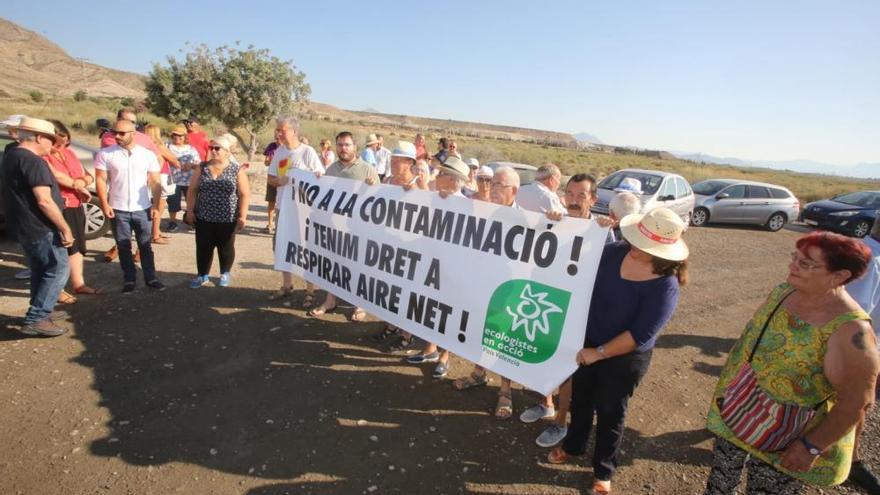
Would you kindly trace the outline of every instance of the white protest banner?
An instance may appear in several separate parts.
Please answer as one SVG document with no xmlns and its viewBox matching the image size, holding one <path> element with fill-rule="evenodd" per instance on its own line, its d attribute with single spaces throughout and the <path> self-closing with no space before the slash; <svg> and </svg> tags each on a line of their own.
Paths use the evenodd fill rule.
<svg viewBox="0 0 880 495">
<path fill-rule="evenodd" d="M 582 347 L 594 280 L 607 232 L 592 221 L 566 218 L 559 222 L 549 221 L 545 215 L 459 197 L 442 198 L 436 193 L 383 185 L 370 186 L 361 182 L 325 176 L 319 179 L 310 172 L 294 170 L 292 184 L 278 189 L 280 205 L 274 267 L 301 277 L 384 320 L 527 387 L 547 395 L 576 370 L 575 355 Z"/>
</svg>

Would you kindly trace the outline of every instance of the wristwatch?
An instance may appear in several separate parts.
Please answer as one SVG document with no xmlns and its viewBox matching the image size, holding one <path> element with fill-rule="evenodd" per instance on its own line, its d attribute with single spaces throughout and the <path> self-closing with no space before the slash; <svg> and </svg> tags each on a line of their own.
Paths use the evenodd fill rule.
<svg viewBox="0 0 880 495">
<path fill-rule="evenodd" d="M 605 351 L 605 349 L 604 345 L 601 345 L 597 347 L 596 350 L 599 354 L 605 358 L 609 357 L 608 356 Z"/>
<path fill-rule="evenodd" d="M 821 455 L 822 451 L 816 446 L 811 443 L 804 437 L 799 438 L 800 441 L 812 456 L 817 456 Z"/>
</svg>

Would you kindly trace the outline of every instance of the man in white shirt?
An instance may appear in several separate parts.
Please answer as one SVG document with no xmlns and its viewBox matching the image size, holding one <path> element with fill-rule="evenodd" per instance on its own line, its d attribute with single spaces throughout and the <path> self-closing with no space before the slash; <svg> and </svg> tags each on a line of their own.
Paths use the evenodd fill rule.
<svg viewBox="0 0 880 495">
<path fill-rule="evenodd" d="M 153 251 L 151 245 L 152 224 L 151 219 L 158 210 L 158 204 L 161 197 L 160 166 L 155 153 L 135 143 L 135 124 L 129 120 L 119 119 L 112 130 L 116 144 L 102 149 L 95 156 L 96 190 L 103 212 L 111 221 L 124 279 L 122 293 L 133 293 L 136 283 L 136 269 L 131 251 L 132 229 L 136 236 L 145 284 L 153 290 L 161 291 L 166 288 L 156 277 Z"/>
<path fill-rule="evenodd" d="M 381 180 L 390 174 L 390 164 L 391 154 L 390 150 L 384 147 L 384 137 L 378 133 L 376 136 L 378 140 L 378 148 L 375 152 L 376 162 L 376 170 Z"/>
<path fill-rule="evenodd" d="M 547 164 L 538 168 L 535 178 L 533 183 L 522 186 L 517 193 L 516 200 L 520 207 L 527 210 L 539 212 L 560 211 L 564 209 L 561 201 L 559 197 L 556 193 L 561 184 L 561 173 L 557 166 L 553 164 Z"/>
<path fill-rule="evenodd" d="M 288 186 L 291 182 L 290 171 L 296 169 L 311 171 L 319 177 L 324 174 L 325 169 L 320 158 L 317 153 L 312 147 L 300 142 L 299 137 L 299 121 L 294 117 L 282 116 L 277 119 L 275 134 L 280 143 L 273 155 L 267 173 L 267 184 L 276 188 L 279 199 L 289 192 Z M 282 271 L 282 287 L 269 296 L 270 300 L 285 298 L 293 293 L 293 280 L 291 272 Z M 314 304 L 314 287 L 311 283 L 307 283 L 303 307 L 308 308 Z M 275 203 L 280 205 L 280 199 Z M 286 220 L 278 218 L 279 222 Z"/>
</svg>

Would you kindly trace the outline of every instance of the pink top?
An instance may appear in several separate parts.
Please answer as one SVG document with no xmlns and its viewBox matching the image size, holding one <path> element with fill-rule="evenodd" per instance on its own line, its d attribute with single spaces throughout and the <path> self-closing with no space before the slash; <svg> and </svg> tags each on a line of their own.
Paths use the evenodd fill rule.
<svg viewBox="0 0 880 495">
<path fill-rule="evenodd" d="M 70 149 L 66 147 L 61 152 L 61 157 L 57 156 L 54 149 L 48 156 L 44 157 L 51 167 L 57 171 L 76 179 L 84 176 L 85 172 L 82 163 Z M 74 208 L 79 207 L 83 204 L 74 189 L 59 185 L 60 192 L 63 199 L 65 208 Z"/>
</svg>

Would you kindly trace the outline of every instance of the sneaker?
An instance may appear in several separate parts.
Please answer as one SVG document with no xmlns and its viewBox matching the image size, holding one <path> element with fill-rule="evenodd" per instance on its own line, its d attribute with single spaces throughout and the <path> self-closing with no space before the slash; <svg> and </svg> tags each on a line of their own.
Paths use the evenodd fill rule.
<svg viewBox="0 0 880 495">
<path fill-rule="evenodd" d="M 169 222 L 166 227 L 166 232 L 173 233 L 178 231 L 179 227 L 178 223 L 174 222 Z"/>
<path fill-rule="evenodd" d="M 14 279 L 17 280 L 29 280 L 31 277 L 31 273 L 30 269 L 25 269 L 14 274 Z"/>
<path fill-rule="evenodd" d="M 124 294 L 129 294 L 134 292 L 135 290 L 135 283 L 131 282 L 133 283 L 126 283 L 124 284 L 121 292 Z"/>
<path fill-rule="evenodd" d="M 524 411 L 520 416 L 520 420 L 524 423 L 533 423 L 541 419 L 547 419 L 554 418 L 556 414 L 555 408 L 548 408 L 543 404 L 538 404 L 531 407 Z"/>
<path fill-rule="evenodd" d="M 442 378 L 448 375 L 448 362 L 440 362 L 435 368 L 432 375 L 435 378 Z"/>
<path fill-rule="evenodd" d="M 406 359 L 409 364 L 419 364 L 439 361 L 439 351 L 435 351 L 427 354 L 419 354 L 411 356 Z"/>
<path fill-rule="evenodd" d="M 70 314 L 65 311 L 64 311 L 58 310 L 60 311 L 53 311 L 48 315 L 48 319 L 52 320 L 53 322 L 59 320 L 66 320 L 70 318 Z"/>
<path fill-rule="evenodd" d="M 860 487 L 870 494 L 875 494 L 880 493 L 880 481 L 876 475 L 870 471 L 863 461 L 856 461 L 851 464 L 851 468 L 848 480 L 854 484 Z"/>
<path fill-rule="evenodd" d="M 567 427 L 562 427 L 555 423 L 547 427 L 539 436 L 536 440 L 536 444 L 541 447 L 545 447 L 546 448 L 555 446 L 565 438 L 567 434 Z"/>
<path fill-rule="evenodd" d="M 230 285 L 231 281 L 231 277 L 229 272 L 225 272 L 227 273 L 221 273 L 221 274 L 218 285 L 221 287 L 227 287 Z"/>
<path fill-rule="evenodd" d="M 196 289 L 201 287 L 205 285 L 209 282 L 209 275 L 197 275 L 189 284 L 189 289 Z"/>
<path fill-rule="evenodd" d="M 166 290 L 166 286 L 157 279 L 155 279 L 151 281 L 146 283 L 146 286 L 153 290 L 157 292 L 161 292 Z"/>
<path fill-rule="evenodd" d="M 66 329 L 55 325 L 52 320 L 47 318 L 31 324 L 23 326 L 20 331 L 24 334 L 34 336 L 54 337 L 62 335 L 67 331 Z"/>
</svg>

